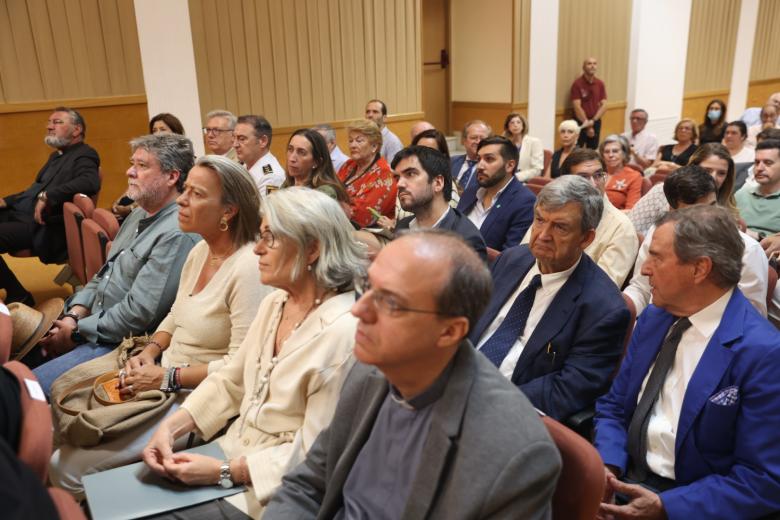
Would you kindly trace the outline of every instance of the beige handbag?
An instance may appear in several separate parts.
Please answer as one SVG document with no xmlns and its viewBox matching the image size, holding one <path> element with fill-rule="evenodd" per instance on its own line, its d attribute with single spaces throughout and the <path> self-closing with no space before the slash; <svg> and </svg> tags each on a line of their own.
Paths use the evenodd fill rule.
<svg viewBox="0 0 780 520">
<path fill-rule="evenodd" d="M 78 447 L 90 447 L 121 436 L 133 429 L 162 416 L 176 399 L 176 394 L 153 390 L 139 392 L 133 398 L 122 401 L 110 389 L 118 375 L 118 370 L 124 367 L 130 357 L 141 352 L 148 343 L 149 336 L 126 338 L 115 351 L 77 366 L 66 372 L 53 383 L 51 390 L 52 411 L 58 444 L 66 443 Z"/>
</svg>

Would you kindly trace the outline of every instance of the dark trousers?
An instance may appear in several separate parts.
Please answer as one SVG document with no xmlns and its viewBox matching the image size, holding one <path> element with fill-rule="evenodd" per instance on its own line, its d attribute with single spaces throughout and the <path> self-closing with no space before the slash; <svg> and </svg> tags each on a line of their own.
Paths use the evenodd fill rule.
<svg viewBox="0 0 780 520">
<path fill-rule="evenodd" d="M 598 148 L 600 135 L 601 123 L 601 118 L 600 120 L 595 121 L 593 126 L 594 134 L 592 138 L 586 135 L 588 129 L 582 129 L 579 135 L 577 146 L 589 148 L 594 150 Z M 583 122 L 578 122 L 581 124 Z"/>
<path fill-rule="evenodd" d="M 25 249 L 31 249 L 33 245 L 32 241 L 34 226 L 33 222 L 24 222 L 15 217 L 10 209 L 0 210 L 0 253 L 7 253 Z M 21 301 L 29 294 L 8 266 L 2 257 L 0 257 L 0 288 L 5 288 L 7 293 L 6 302 Z"/>
</svg>

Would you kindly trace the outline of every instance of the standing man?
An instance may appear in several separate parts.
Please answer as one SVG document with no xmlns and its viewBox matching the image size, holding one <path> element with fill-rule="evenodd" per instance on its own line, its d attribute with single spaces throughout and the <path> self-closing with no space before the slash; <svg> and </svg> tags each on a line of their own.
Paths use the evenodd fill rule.
<svg viewBox="0 0 780 520">
<path fill-rule="evenodd" d="M 215 110 L 208 113 L 206 117 L 206 124 L 202 129 L 206 139 L 206 143 L 209 153 L 224 156 L 234 161 L 238 162 L 236 151 L 233 147 L 233 132 L 237 122 L 236 116 L 231 112 L 224 110 Z"/>
<path fill-rule="evenodd" d="M 578 176 L 568 175 L 558 178 L 544 187 L 537 198 L 529 245 L 515 246 L 501 254 L 491 268 L 496 289 L 489 305 L 470 334 L 470 339 L 491 362 L 528 397 L 534 406 L 554 418 L 562 420 L 590 407 L 609 387 L 611 377 L 618 364 L 629 320 L 629 313 L 615 283 L 583 252 L 593 240 L 602 213 L 603 195 L 588 182 Z"/>
<path fill-rule="evenodd" d="M 66 311 L 40 343 L 49 355 L 59 356 L 33 370 L 47 395 L 54 380 L 70 368 L 111 351 L 126 337 L 153 331 L 168 313 L 175 298 L 182 267 L 191 249 L 200 239 L 199 235 L 182 233 L 178 224 L 178 207 L 176 203 L 194 159 L 192 144 L 188 138 L 175 134 L 159 134 L 140 137 L 130 142 L 133 152 L 128 173 L 128 194 L 138 205 L 124 221 L 112 245 L 109 258 L 97 274 L 66 302 Z"/>
<path fill-rule="evenodd" d="M 550 503 L 560 468 L 560 457 L 532 406 L 465 338 L 490 297 L 490 276 L 482 261 L 460 239 L 442 231 L 426 230 L 407 234 L 384 247 L 370 267 L 367 279 L 355 280 L 361 296 L 351 310 L 359 320 L 355 343 L 356 364 L 345 381 L 333 421 L 317 438 L 303 462 L 284 477 L 282 484 L 265 511 L 266 519 L 424 518 L 432 520 L 467 518 L 550 519 Z"/>
<path fill-rule="evenodd" d="M 331 125 L 327 124 L 321 124 L 314 127 L 315 130 L 323 136 L 327 145 L 334 170 L 337 174 L 343 164 L 350 158 L 341 151 L 337 144 L 335 131 Z"/>
<path fill-rule="evenodd" d="M 630 159 L 629 163 L 637 166 L 642 170 L 648 167 L 655 161 L 658 148 L 658 141 L 656 135 L 650 132 L 645 129 L 649 118 L 648 114 L 644 109 L 638 108 L 631 111 L 629 120 L 631 131 L 622 134 L 628 141 L 630 145 Z"/>
<path fill-rule="evenodd" d="M 485 242 L 476 226 L 458 210 L 450 206 L 445 193 L 447 186 L 451 186 L 449 164 L 445 155 L 437 150 L 422 146 L 413 146 L 402 149 L 397 155 L 393 165 L 394 174 L 397 180 L 399 202 L 403 210 L 414 214 L 399 220 L 395 228 L 396 234 L 409 229 L 433 228 L 450 230 L 459 235 L 486 261 L 487 255 Z"/>
<path fill-rule="evenodd" d="M 510 246 L 518 245 L 533 221 L 534 194 L 515 178 L 514 174 L 518 159 L 518 151 L 512 142 L 503 137 L 495 136 L 480 141 L 477 146 L 478 161 L 475 174 L 476 180 L 464 192 L 456 208 L 469 218 L 479 230 L 488 248 L 493 249 L 495 255 Z"/>
<path fill-rule="evenodd" d="M 626 355 L 608 394 L 597 401 L 595 423 L 595 445 L 605 464 L 605 476 L 609 498 L 601 505 L 601 517 L 649 519 L 733 519 L 775 518 L 780 508 L 780 444 L 776 441 L 780 425 L 780 334 L 744 297 L 738 288 L 744 243 L 727 208 L 700 205 L 669 212 L 658 223 L 642 273 L 649 277 L 653 292 L 653 304 L 639 317 Z"/>
<path fill-rule="evenodd" d="M 453 181 L 459 186 L 461 192 L 476 182 L 475 168 L 478 161 L 477 149 L 480 142 L 484 139 L 488 138 L 492 133 L 492 128 L 480 120 L 473 120 L 466 123 L 462 133 L 461 142 L 467 152 L 463 155 L 455 156 L 451 158 L 451 173 Z"/>
<path fill-rule="evenodd" d="M 45 143 L 55 149 L 37 175 L 32 185 L 22 192 L 0 199 L 0 253 L 29 249 L 45 263 L 54 263 L 62 261 L 67 257 L 67 253 L 63 215 L 63 204 L 72 200 L 75 194 L 80 193 L 91 196 L 100 191 L 99 166 L 100 162 L 97 152 L 84 142 L 87 126 L 79 112 L 67 107 L 57 107 L 48 119 Z M 0 256 L 0 286 L 7 291 L 6 303 L 19 302 L 34 306 L 33 297 L 21 284 L 4 260 Z"/>
<path fill-rule="evenodd" d="M 601 118 L 606 110 L 607 95 L 604 83 L 595 76 L 597 69 L 597 59 L 589 56 L 583 63 L 583 75 L 576 79 L 571 86 L 570 95 L 574 110 L 575 116 L 580 125 L 581 129 L 578 141 L 578 146 L 594 149 L 598 148 L 601 125 Z"/>
<path fill-rule="evenodd" d="M 388 164 L 392 163 L 396 153 L 402 149 L 403 145 L 397 135 L 390 131 L 386 124 L 387 112 L 387 108 L 384 102 L 378 99 L 373 99 L 368 102 L 365 108 L 365 119 L 373 121 L 380 128 L 382 137 L 382 145 L 380 153 L 382 157 L 386 160 Z"/>
<path fill-rule="evenodd" d="M 245 166 L 255 181 L 262 196 L 266 196 L 268 187 L 277 188 L 281 186 L 285 179 L 284 169 L 270 151 L 272 132 L 271 124 L 263 117 L 258 115 L 243 115 L 238 118 L 234 131 L 233 144 L 238 158 Z"/>
</svg>

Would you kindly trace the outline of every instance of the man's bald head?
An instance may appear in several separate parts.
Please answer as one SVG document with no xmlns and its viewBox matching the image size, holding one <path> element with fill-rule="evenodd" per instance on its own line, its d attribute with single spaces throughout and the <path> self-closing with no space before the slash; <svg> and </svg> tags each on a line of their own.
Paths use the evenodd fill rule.
<svg viewBox="0 0 780 520">
<path fill-rule="evenodd" d="M 410 136 L 413 141 L 415 137 L 424 131 L 432 129 L 435 129 L 434 125 L 427 121 L 420 121 L 416 123 L 411 127 Z"/>
</svg>

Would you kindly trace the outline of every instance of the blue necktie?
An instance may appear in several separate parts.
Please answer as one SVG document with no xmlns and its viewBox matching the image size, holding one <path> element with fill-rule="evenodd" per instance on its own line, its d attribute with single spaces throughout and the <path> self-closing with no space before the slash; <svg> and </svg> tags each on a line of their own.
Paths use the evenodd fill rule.
<svg viewBox="0 0 780 520">
<path fill-rule="evenodd" d="M 465 190 L 468 186 L 473 176 L 473 171 L 478 161 L 472 160 L 466 160 L 468 167 L 466 171 L 460 176 L 459 183 L 461 187 Z"/>
<path fill-rule="evenodd" d="M 532 279 L 528 286 L 520 293 L 512 305 L 505 318 L 497 329 L 480 350 L 496 367 L 500 367 L 502 362 L 516 341 L 523 333 L 526 323 L 534 302 L 536 291 L 541 285 L 541 275 L 537 274 Z"/>
</svg>

